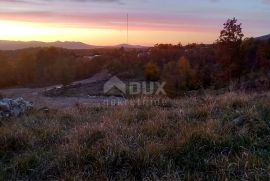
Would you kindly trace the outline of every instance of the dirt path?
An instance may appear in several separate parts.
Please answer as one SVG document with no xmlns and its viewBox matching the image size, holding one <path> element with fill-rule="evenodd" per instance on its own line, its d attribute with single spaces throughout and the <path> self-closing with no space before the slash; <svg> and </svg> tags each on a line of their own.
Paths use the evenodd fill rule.
<svg viewBox="0 0 270 181">
<path fill-rule="evenodd" d="M 122 98 L 112 97 L 103 97 L 99 96 L 95 97 L 86 97 L 47 97 L 42 94 L 45 89 L 36 89 L 22 88 L 20 89 L 10 89 L 0 90 L 0 93 L 9 98 L 16 98 L 21 97 L 28 101 L 29 101 L 33 102 L 35 107 L 38 108 L 46 107 L 55 108 L 65 108 L 74 106 L 78 104 L 83 105 L 89 106 L 94 105 L 105 105 L 112 102 L 117 101 L 123 101 L 123 99 Z"/>
<path fill-rule="evenodd" d="M 16 98 L 21 97 L 28 101 L 34 102 L 33 103 L 36 108 L 48 107 L 51 108 L 65 108 L 74 106 L 79 104 L 88 106 L 95 105 L 104 105 L 111 104 L 115 102 L 124 101 L 124 99 L 115 97 L 92 96 L 70 97 L 47 97 L 43 95 L 43 92 L 57 86 L 50 86 L 52 87 L 38 88 L 33 89 L 29 88 L 22 88 L 8 89 L 4 89 L 0 90 L 0 94 L 4 95 L 5 97 L 12 98 Z M 88 79 L 72 83 L 75 84 L 83 84 L 97 82 L 102 80 L 106 80 L 110 75 L 105 71 L 99 73 Z"/>
</svg>

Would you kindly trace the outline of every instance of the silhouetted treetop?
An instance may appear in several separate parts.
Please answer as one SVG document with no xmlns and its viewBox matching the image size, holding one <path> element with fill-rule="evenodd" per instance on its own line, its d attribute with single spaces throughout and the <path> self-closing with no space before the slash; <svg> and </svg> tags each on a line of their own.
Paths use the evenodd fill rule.
<svg viewBox="0 0 270 181">
<path fill-rule="evenodd" d="M 224 29 L 221 31 L 218 42 L 221 43 L 241 43 L 244 36 L 244 34 L 242 32 L 241 23 L 238 24 L 237 21 L 239 21 L 235 18 L 231 19 L 228 19 L 226 23 L 224 23 Z"/>
</svg>

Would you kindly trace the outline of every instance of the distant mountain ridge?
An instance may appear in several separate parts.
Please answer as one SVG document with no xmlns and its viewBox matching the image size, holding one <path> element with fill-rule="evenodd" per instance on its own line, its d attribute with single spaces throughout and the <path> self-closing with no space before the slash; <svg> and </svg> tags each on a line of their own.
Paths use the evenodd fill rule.
<svg viewBox="0 0 270 181">
<path fill-rule="evenodd" d="M 73 42 L 69 41 L 61 42 L 62 41 L 50 42 L 32 41 L 25 42 L 23 41 L 14 41 L 0 40 L 0 50 L 13 50 L 29 48 L 44 47 L 50 47 L 52 46 L 61 48 L 72 49 L 89 49 L 96 48 L 96 46 L 94 46 L 79 42 Z"/>
<path fill-rule="evenodd" d="M 124 48 L 128 48 L 141 49 L 148 48 L 147 46 L 135 45 L 125 44 L 121 44 L 113 46 L 100 46 L 90 45 L 85 43 L 72 41 L 66 41 L 62 42 L 62 41 L 51 42 L 31 41 L 14 41 L 4 40 L 0 40 L 0 50 L 14 50 L 30 48 L 45 47 L 56 47 L 68 49 L 86 49 L 103 48 L 110 47 L 115 48 L 119 48 L 123 47 Z M 268 41 L 270 38 L 270 34 L 266 35 L 254 38 L 257 40 L 264 41 Z"/>
<path fill-rule="evenodd" d="M 68 49 L 89 49 L 100 48 L 111 47 L 122 48 L 120 47 L 129 48 L 139 48 L 137 49 L 143 48 L 147 48 L 147 47 L 136 45 L 123 44 L 112 46 L 98 46 L 90 45 L 80 42 L 67 41 L 61 42 L 62 41 L 51 42 L 31 41 L 16 41 L 0 40 L 0 50 L 14 50 L 30 48 L 43 47 L 56 47 Z"/>
<path fill-rule="evenodd" d="M 270 38 L 270 34 L 262 36 L 256 38 L 257 40 L 264 41 L 268 41 Z"/>
</svg>

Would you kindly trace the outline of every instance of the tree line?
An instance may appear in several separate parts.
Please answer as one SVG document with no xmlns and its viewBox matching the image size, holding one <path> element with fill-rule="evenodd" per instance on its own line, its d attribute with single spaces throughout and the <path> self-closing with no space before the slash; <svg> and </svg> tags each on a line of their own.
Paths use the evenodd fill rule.
<svg viewBox="0 0 270 181">
<path fill-rule="evenodd" d="M 8 54 L 5 52 L 0 52 L 0 87 L 23 86 L 34 86 L 32 87 L 60 84 L 66 85 L 76 80 L 87 78 L 98 72 L 102 67 L 102 60 L 96 60 L 90 61 L 88 58 L 81 56 L 78 57 L 75 53 L 69 50 L 53 47 L 46 48 L 28 49 L 22 50 L 14 56 L 8 56 L 16 53 L 12 52 Z"/>
<path fill-rule="evenodd" d="M 210 45 L 196 44 L 191 44 L 186 46 L 176 45 L 156 45 L 154 48 L 155 56 L 146 64 L 145 69 L 146 78 L 150 80 L 155 80 L 159 79 L 167 82 L 167 92 L 174 95 L 189 90 L 195 90 L 203 88 L 213 88 L 217 89 L 226 87 L 232 83 L 239 84 L 244 81 L 251 80 L 255 80 L 263 77 L 268 80 L 270 79 L 270 39 L 267 41 L 260 41 L 253 38 L 247 38 L 243 39 L 244 35 L 242 32 L 241 23 L 238 23 L 236 18 L 228 19 L 226 23 L 224 23 L 224 28 L 220 33 L 220 37 L 215 43 Z"/>
<path fill-rule="evenodd" d="M 108 69 L 113 74 L 118 76 L 123 79 L 130 79 L 154 81 L 167 81 L 166 88 L 168 93 L 172 95 L 177 95 L 184 91 L 201 89 L 202 88 L 222 88 L 227 86 L 232 82 L 236 83 L 247 80 L 256 79 L 263 77 L 269 78 L 270 68 L 270 40 L 266 41 L 262 41 L 252 38 L 244 38 L 242 31 L 241 23 L 238 23 L 237 19 L 233 18 L 226 21 L 218 39 L 214 44 L 191 44 L 184 46 L 180 44 L 175 45 L 167 44 L 158 44 L 151 48 L 141 50 L 141 49 L 110 48 L 106 49 L 87 50 L 76 52 L 69 50 L 51 47 L 52 48 L 43 48 L 22 50 L 18 54 L 11 56 L 4 52 L 0 52 L 0 87 L 21 86 L 41 86 L 57 84 L 68 84 L 76 80 L 87 78 L 104 69 Z M 88 53 L 101 55 L 91 60 L 83 55 L 88 55 Z"/>
</svg>

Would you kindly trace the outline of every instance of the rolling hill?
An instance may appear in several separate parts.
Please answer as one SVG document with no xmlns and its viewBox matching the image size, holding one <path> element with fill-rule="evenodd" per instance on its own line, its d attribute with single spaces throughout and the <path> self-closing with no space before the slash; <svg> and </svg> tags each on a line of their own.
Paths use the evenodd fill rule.
<svg viewBox="0 0 270 181">
<path fill-rule="evenodd" d="M 117 48 L 122 48 L 120 47 L 129 48 L 134 48 L 138 49 L 147 48 L 147 47 L 139 45 L 119 44 L 120 45 L 110 46 L 99 46 L 89 45 L 81 42 L 63 41 L 65 42 L 58 41 L 54 42 L 50 42 L 32 41 L 27 41 L 29 42 L 23 41 L 16 41 L 0 40 L 0 50 L 14 50 L 30 48 L 43 47 L 56 47 L 68 49 L 85 49 L 104 48 L 108 47 Z"/>
<path fill-rule="evenodd" d="M 51 47 L 51 46 L 63 48 L 70 49 L 89 49 L 96 48 L 96 46 L 94 46 L 79 42 L 71 42 L 67 41 L 63 42 L 59 41 L 53 42 L 49 42 L 31 41 L 27 42 L 21 41 L 12 41 L 0 40 L 0 50 L 13 50 L 29 48 L 42 47 Z"/>
<path fill-rule="evenodd" d="M 268 41 L 270 38 L 270 34 L 262 36 L 256 38 L 257 40 L 264 41 Z"/>
</svg>

